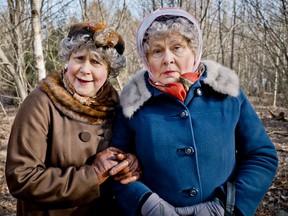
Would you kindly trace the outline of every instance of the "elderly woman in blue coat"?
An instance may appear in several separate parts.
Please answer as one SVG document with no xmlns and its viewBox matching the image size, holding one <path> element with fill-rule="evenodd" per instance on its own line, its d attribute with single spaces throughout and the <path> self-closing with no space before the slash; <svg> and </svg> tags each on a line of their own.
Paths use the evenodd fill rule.
<svg viewBox="0 0 288 216">
<path fill-rule="evenodd" d="M 111 145 L 128 152 L 136 153 L 142 167 L 143 177 L 140 181 L 127 185 L 116 184 L 114 190 L 116 198 L 127 215 L 157 216 L 162 215 L 195 215 L 199 216 L 216 215 L 224 215 L 233 212 L 237 215 L 253 215 L 268 189 L 275 174 L 278 161 L 276 151 L 256 113 L 246 97 L 239 87 L 239 81 L 235 72 L 213 61 L 201 61 L 202 43 L 200 27 L 192 15 L 181 9 L 173 8 L 155 10 L 143 20 L 138 29 L 136 45 L 138 53 L 146 69 L 137 72 L 127 84 L 121 94 L 121 102 L 122 108 L 114 125 L 114 130 Z M 227 186 L 227 182 L 232 182 Z"/>
</svg>

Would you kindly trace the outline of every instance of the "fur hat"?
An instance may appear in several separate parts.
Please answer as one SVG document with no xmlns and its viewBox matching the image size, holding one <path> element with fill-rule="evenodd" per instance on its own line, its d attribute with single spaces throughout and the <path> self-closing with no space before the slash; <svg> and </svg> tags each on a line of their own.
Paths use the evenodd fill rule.
<svg viewBox="0 0 288 216">
<path fill-rule="evenodd" d="M 86 21 L 84 22 L 80 22 L 72 25 L 68 34 L 68 38 L 72 39 L 77 37 L 80 35 L 89 35 L 89 39 L 94 41 L 96 46 L 98 47 L 111 48 L 115 48 L 117 52 L 121 55 L 124 53 L 125 48 L 125 44 L 120 34 L 110 28 L 106 28 L 105 24 L 101 23 L 98 23 L 94 21 Z"/>
</svg>

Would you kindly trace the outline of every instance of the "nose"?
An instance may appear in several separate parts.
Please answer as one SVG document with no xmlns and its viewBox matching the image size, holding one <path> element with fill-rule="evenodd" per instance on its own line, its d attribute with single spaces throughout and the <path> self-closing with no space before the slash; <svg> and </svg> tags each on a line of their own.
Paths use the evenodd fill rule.
<svg viewBox="0 0 288 216">
<path fill-rule="evenodd" d="M 164 65 L 174 64 L 172 63 L 176 62 L 174 60 L 174 56 L 172 52 L 168 49 L 169 50 L 165 50 L 164 54 L 164 58 L 163 61 Z"/>
<path fill-rule="evenodd" d="M 91 72 L 91 66 L 89 62 L 90 61 L 85 61 L 82 65 L 80 69 L 80 72 L 86 74 L 90 74 Z"/>
</svg>

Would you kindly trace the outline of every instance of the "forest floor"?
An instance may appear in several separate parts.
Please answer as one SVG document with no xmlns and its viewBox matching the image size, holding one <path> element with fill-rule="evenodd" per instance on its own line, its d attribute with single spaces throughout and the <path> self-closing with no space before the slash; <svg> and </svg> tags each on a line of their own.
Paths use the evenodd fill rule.
<svg viewBox="0 0 288 216">
<path fill-rule="evenodd" d="M 277 150 L 279 161 L 278 171 L 273 182 L 257 211 L 255 216 L 288 216 L 288 109 L 281 108 L 275 109 L 270 109 L 277 115 L 281 112 L 283 112 L 286 119 L 282 120 L 278 120 L 271 115 L 268 111 L 269 107 L 258 107 L 256 110 Z M 15 108 L 9 107 L 5 108 L 6 116 L 2 110 L 0 110 L 0 186 L 0 216 L 10 216 L 15 215 L 16 207 L 16 201 L 9 192 L 7 187 L 4 173 L 6 157 L 7 144 L 12 123 L 15 116 Z"/>
</svg>

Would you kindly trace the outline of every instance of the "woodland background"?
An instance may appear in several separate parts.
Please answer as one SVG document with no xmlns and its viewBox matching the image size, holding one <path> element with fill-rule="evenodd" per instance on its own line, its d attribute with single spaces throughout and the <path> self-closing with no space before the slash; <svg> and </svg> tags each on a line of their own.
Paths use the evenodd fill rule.
<svg viewBox="0 0 288 216">
<path fill-rule="evenodd" d="M 150 0 L 10 0 L 1 0 L 0 5 L 0 119 L 1 123 L 0 144 L 0 180 L 1 184 L 0 193 L 0 215 L 11 213 L 15 210 L 15 200 L 10 196 L 5 183 L 4 170 L 7 142 L 12 121 L 19 105 L 42 78 L 53 71 L 61 69 L 65 63 L 58 60 L 58 54 L 61 40 L 66 36 L 70 25 L 75 22 L 85 20 L 96 20 L 114 28 L 121 33 L 126 44 L 127 66 L 113 82 L 119 92 L 134 72 L 142 67 L 135 48 L 135 36 L 138 25 L 144 16 L 157 8 L 179 6 L 188 11 L 196 17 L 200 24 L 203 36 L 203 59 L 215 60 L 235 70 L 240 78 L 241 87 L 248 96 L 264 124 L 279 153 L 280 163 L 278 175 L 258 211 L 258 215 L 288 214 L 288 174 L 287 170 L 288 154 L 288 126 L 286 118 L 288 105 L 288 0 Z"/>
</svg>

